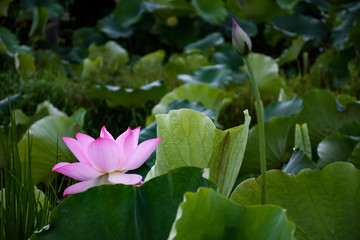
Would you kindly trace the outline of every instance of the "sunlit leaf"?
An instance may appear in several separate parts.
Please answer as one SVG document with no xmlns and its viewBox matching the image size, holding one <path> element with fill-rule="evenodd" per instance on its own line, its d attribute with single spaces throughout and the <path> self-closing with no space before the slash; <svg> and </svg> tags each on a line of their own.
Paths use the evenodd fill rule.
<svg viewBox="0 0 360 240">
<path fill-rule="evenodd" d="M 233 128 L 222 131 L 220 130 L 216 130 L 214 142 L 213 152 L 209 164 L 210 172 L 209 179 L 216 183 L 218 186 L 218 192 L 222 194 L 227 197 L 229 196 L 232 190 L 238 175 L 243 159 L 247 142 L 248 136 L 248 132 L 251 118 L 249 117 L 247 109 L 244 113 L 245 119 L 244 124 Z"/>
<path fill-rule="evenodd" d="M 213 143 L 215 136 L 215 124 L 206 116 L 196 111 L 185 109 L 180 110 L 173 110 L 166 114 L 160 114 L 156 115 L 157 127 L 157 136 L 163 138 L 157 147 L 156 152 L 156 157 L 157 159 L 152 171 L 152 176 L 158 176 L 167 172 L 171 169 L 182 166 L 191 166 L 205 168 L 207 167 L 211 157 L 213 148 Z M 148 174 L 147 181 L 150 177 Z"/>
<path fill-rule="evenodd" d="M 26 148 L 28 143 L 29 137 L 31 138 L 31 147 L 32 145 L 31 154 L 32 168 L 34 179 L 34 183 L 37 184 L 45 182 L 51 178 L 52 174 L 51 169 L 58 162 L 72 162 L 76 159 L 62 140 L 60 136 L 74 137 L 76 132 L 80 130 L 79 126 L 70 118 L 65 116 L 47 116 L 36 122 L 29 128 L 29 135 L 25 134 L 18 144 L 19 154 L 23 162 L 27 152 Z"/>
</svg>

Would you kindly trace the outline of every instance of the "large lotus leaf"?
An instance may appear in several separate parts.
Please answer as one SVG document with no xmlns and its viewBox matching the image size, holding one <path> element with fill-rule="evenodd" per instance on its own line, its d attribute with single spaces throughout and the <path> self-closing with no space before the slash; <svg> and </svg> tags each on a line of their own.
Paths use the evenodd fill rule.
<svg viewBox="0 0 360 240">
<path fill-rule="evenodd" d="M 185 109 L 190 109 L 201 113 L 205 115 L 214 121 L 216 118 L 216 114 L 213 110 L 207 109 L 199 102 L 190 102 L 186 100 L 179 100 L 173 102 L 169 104 L 168 109 L 163 113 L 167 113 L 172 110 Z M 139 142 L 142 142 L 149 139 L 158 137 L 157 136 L 157 122 L 155 121 L 149 125 L 145 128 L 141 130 L 139 138 Z M 155 152 L 151 155 L 146 163 L 151 167 L 154 165 L 151 160 L 156 157 L 155 156 Z"/>
<path fill-rule="evenodd" d="M 0 17 L 7 17 L 7 12 L 9 5 L 13 0 L 3 0 L 1 1 L 0 2 Z"/>
<path fill-rule="evenodd" d="M 104 45 L 102 46 L 98 46 L 94 44 L 91 44 L 88 50 L 89 52 L 89 56 L 87 56 L 91 59 L 95 59 L 100 56 L 101 56 L 105 66 L 110 69 L 115 70 L 112 68 L 114 68 L 127 63 L 129 59 L 127 51 L 120 45 L 117 43 L 113 41 L 109 41 Z"/>
<path fill-rule="evenodd" d="M 185 99 L 191 102 L 199 101 L 207 108 L 216 110 L 217 117 L 220 114 L 221 110 L 225 108 L 233 99 L 237 97 L 236 93 L 230 92 L 226 92 L 217 88 L 214 88 L 206 84 L 185 84 L 175 89 L 171 92 L 167 93 L 153 109 L 152 108 L 152 113 L 155 114 L 163 113 L 167 109 L 169 104 L 174 101 L 177 100 Z"/>
<path fill-rule="evenodd" d="M 22 136 L 29 128 L 29 127 L 37 121 L 47 116 L 66 116 L 66 114 L 62 112 L 54 106 L 48 101 L 44 101 L 43 103 L 37 105 L 37 107 L 36 111 L 32 116 L 28 116 L 20 109 L 14 109 L 13 112 L 15 116 L 17 127 L 17 132 L 18 136 Z"/>
<path fill-rule="evenodd" d="M 33 20 L 29 34 L 30 38 L 31 37 L 35 35 L 38 37 L 43 38 L 41 39 L 45 38 L 45 34 L 47 19 L 48 21 L 49 14 L 47 9 L 43 7 L 36 7 L 34 10 L 33 16 Z"/>
<path fill-rule="evenodd" d="M 297 59 L 305 42 L 306 42 L 302 36 L 298 36 L 294 41 L 293 39 L 292 45 L 287 49 L 285 49 L 281 56 L 277 59 L 277 62 L 279 66 L 281 66 L 286 63 L 293 61 Z"/>
<path fill-rule="evenodd" d="M 34 183 L 37 184 L 48 181 L 52 175 L 51 168 L 58 162 L 72 162 L 76 159 L 61 139 L 61 136 L 74 137 L 76 132 L 80 131 L 78 124 L 70 118 L 65 116 L 48 116 L 36 122 L 29 128 L 29 134 L 25 134 L 18 144 L 19 154 L 22 159 L 22 165 L 24 161 L 23 157 L 26 156 L 29 137 L 31 138 L 31 154 L 32 168 L 34 179 Z"/>
<path fill-rule="evenodd" d="M 243 66 L 243 61 L 242 56 L 235 51 L 232 44 L 228 43 L 227 44 L 223 44 L 221 47 L 217 48 L 212 57 L 214 62 L 214 64 L 220 64 L 227 65 L 227 67 L 231 69 L 233 73 L 235 73 L 239 72 L 240 68 L 239 68 L 242 64 Z"/>
<path fill-rule="evenodd" d="M 288 101 L 284 101 L 274 102 L 270 104 L 265 108 L 264 113 L 264 121 L 268 121 L 273 117 L 287 116 L 291 116 L 298 113 L 303 109 L 303 105 L 302 104 L 303 100 L 302 99 L 298 97 L 294 97 L 292 100 Z"/>
<path fill-rule="evenodd" d="M 30 55 L 26 53 L 16 53 L 15 56 L 15 68 L 22 78 L 26 79 L 31 77 L 35 74 L 36 68 L 34 58 Z"/>
<path fill-rule="evenodd" d="M 179 110 L 173 110 L 166 114 L 160 114 L 156 115 L 157 127 L 157 136 L 163 138 L 161 142 L 158 145 L 156 151 L 156 162 L 153 168 L 147 177 L 147 180 L 153 177 L 166 173 L 171 169 L 182 166 L 191 166 L 205 168 L 207 167 L 211 157 L 213 148 L 213 143 L 215 136 L 215 132 L 216 128 L 214 124 L 207 116 L 195 111 L 187 109 L 183 109 Z"/>
<path fill-rule="evenodd" d="M 238 175 L 243 159 L 247 142 L 248 136 L 248 131 L 251 119 L 247 110 L 244 113 L 245 119 L 244 124 L 233 128 L 222 131 L 220 130 L 216 130 L 213 149 L 211 158 L 208 166 L 210 169 L 209 179 L 216 183 L 218 186 L 218 192 L 222 194 L 227 197 L 229 196 L 232 190 Z"/>
<path fill-rule="evenodd" d="M 341 50 L 344 46 L 342 45 L 349 40 L 349 36 L 350 30 L 354 28 L 355 27 L 356 17 L 359 16 L 360 12 L 360 3 L 357 3 L 357 4 L 353 6 L 343 10 L 346 13 L 341 14 L 341 18 L 343 18 L 338 22 L 341 22 L 338 26 L 332 29 L 331 34 L 332 42 L 334 47 L 340 47 Z"/>
<path fill-rule="evenodd" d="M 168 61 L 165 65 L 164 67 L 165 75 L 169 78 L 177 79 L 176 78 L 179 73 L 180 74 L 189 73 L 196 70 L 200 67 L 209 65 L 211 64 L 207 57 L 200 52 L 198 51 L 189 50 L 185 53 L 179 54 L 176 53 L 171 55 Z"/>
<path fill-rule="evenodd" d="M 122 28 L 128 28 L 133 24 L 139 21 L 144 11 L 144 8 L 142 4 L 144 0 L 123 0 L 119 2 L 118 2 L 114 11 L 113 10 L 114 19 L 118 26 Z"/>
<path fill-rule="evenodd" d="M 104 185 L 92 188 L 82 193 L 71 196 L 62 203 L 52 212 L 50 222 L 50 230 L 34 235 L 33 239 L 106 239 L 110 240 L 115 239 L 167 239 L 169 235 L 173 221 L 175 220 L 177 209 L 183 198 L 184 192 L 195 191 L 200 187 L 208 187 L 215 188 L 214 184 L 202 177 L 201 169 L 188 167 L 171 170 L 168 174 L 157 177 L 145 183 L 140 187 L 119 184 L 113 185 Z"/>
<path fill-rule="evenodd" d="M 218 23 L 224 21 L 227 15 L 227 11 L 224 7 L 224 5 L 223 1 L 219 0 L 214 0 L 210 1 L 204 0 L 192 0 L 191 2 L 195 8 L 197 13 L 204 19 L 208 21 L 213 24 Z"/>
<path fill-rule="evenodd" d="M 100 23 L 100 30 L 108 36 L 109 38 L 116 39 L 122 37 L 120 38 L 125 38 L 130 37 L 133 33 L 133 29 L 131 28 L 126 28 L 126 29 L 119 26 L 118 25 L 115 21 L 115 17 L 114 14 L 111 14 L 101 20 Z"/>
<path fill-rule="evenodd" d="M 315 171 L 307 169 L 302 171 L 296 175 L 290 175 L 278 170 L 272 170 L 267 172 L 267 203 L 277 205 L 286 209 L 287 218 L 296 224 L 295 238 L 300 240 L 305 239 L 360 239 L 360 207 L 359 203 L 360 195 L 360 170 L 355 168 L 351 163 L 338 162 L 329 165 L 320 171 Z M 255 205 L 260 204 L 261 186 L 261 177 L 254 179 L 250 179 L 243 182 L 234 190 L 231 199 L 240 204 L 249 205 Z"/>
<path fill-rule="evenodd" d="M 301 97 L 303 100 L 303 109 L 299 115 L 297 119 L 297 123 L 307 123 L 309 132 L 310 140 L 313 146 L 317 146 L 318 143 L 327 136 L 335 134 L 342 123 L 342 115 L 347 113 L 345 111 L 341 112 L 341 109 L 339 109 L 335 98 L 333 94 L 328 90 L 313 90 L 306 93 Z"/>
<path fill-rule="evenodd" d="M 98 77 L 98 76 L 100 72 L 103 67 L 103 58 L 100 56 L 96 57 L 98 58 L 93 59 L 87 58 L 83 60 L 83 67 L 81 75 L 82 80 L 83 79 L 89 79 Z"/>
<path fill-rule="evenodd" d="M 168 239 L 192 239 L 196 240 L 201 239 L 245 239 L 258 240 L 265 239 L 269 240 L 274 239 L 293 239 L 295 228 L 294 224 L 287 219 L 284 209 L 276 206 L 267 205 L 251 206 L 242 206 L 230 200 L 210 189 L 201 187 L 196 193 L 187 192 L 184 197 L 184 201 L 180 203 L 175 221 Z"/>
<path fill-rule="evenodd" d="M 293 143 L 294 137 L 294 127 L 295 117 L 275 117 L 266 122 L 265 123 L 265 129 L 266 151 L 267 169 L 273 169 L 275 168 L 280 169 L 287 162 L 290 157 L 291 153 L 288 153 L 294 145 Z M 258 125 L 256 125 L 249 131 L 249 137 L 245 152 L 244 159 L 242 166 L 240 170 L 241 175 L 252 173 L 260 173 L 259 132 Z"/>
<path fill-rule="evenodd" d="M 6 53 L 8 56 L 13 57 L 14 57 L 18 49 L 19 45 L 18 41 L 15 35 L 10 31 L 6 28 L 2 27 L 0 27 L 0 53 Z"/>
<path fill-rule="evenodd" d="M 133 107 L 139 107 L 144 106 L 147 101 L 154 100 L 159 98 L 165 94 L 167 89 L 165 84 L 161 81 L 156 81 L 136 89 L 125 88 L 121 88 L 117 86 L 108 86 L 110 85 L 105 86 L 101 85 L 101 86 L 97 85 L 93 87 L 91 91 L 92 95 L 98 98 L 106 100 L 106 101 L 110 107 L 120 106 Z"/>
<path fill-rule="evenodd" d="M 245 19 L 249 18 L 258 21 L 262 21 L 269 22 L 276 16 L 282 15 L 288 11 L 286 11 L 281 9 L 279 5 L 275 1 L 271 0 L 246 0 L 242 1 L 234 0 L 226 0 L 227 9 L 229 9 L 239 17 Z"/>
<path fill-rule="evenodd" d="M 209 48 L 223 44 L 225 40 L 224 39 L 221 33 L 217 32 L 210 34 L 204 38 L 197 41 L 186 46 L 184 49 L 185 50 L 194 49 L 192 48 L 198 49 L 204 51 L 208 49 Z"/>
<path fill-rule="evenodd" d="M 140 59 L 135 63 L 133 68 L 134 74 L 138 77 L 144 82 L 149 82 L 157 80 L 161 78 L 163 70 L 163 62 L 166 54 L 164 50 L 159 50 L 154 52 L 147 54 Z"/>
<path fill-rule="evenodd" d="M 318 56 L 315 62 L 311 67 L 310 72 L 311 80 L 314 86 L 325 87 L 343 87 L 347 82 L 349 75 L 348 63 L 354 56 L 354 51 L 351 50 L 339 51 L 335 49 L 330 49 Z"/>
<path fill-rule="evenodd" d="M 320 159 L 318 160 L 317 164 L 319 168 L 322 168 L 329 164 L 333 162 L 340 161 L 347 161 L 351 155 L 355 146 L 359 142 L 355 140 L 343 135 L 337 134 L 328 137 L 319 143 L 317 151 Z M 357 164 L 355 165 L 360 165 L 360 159 L 357 159 Z"/>
<path fill-rule="evenodd" d="M 300 35 L 304 37 L 305 40 L 311 39 L 315 39 L 320 40 L 326 37 L 327 32 L 323 22 L 319 19 L 303 15 L 295 14 L 293 15 L 285 15 L 279 16 L 273 19 L 272 24 L 275 28 L 279 30 L 285 34 L 291 36 L 296 36 Z"/>
<path fill-rule="evenodd" d="M 230 82 L 232 78 L 230 69 L 228 69 L 226 65 L 210 65 L 212 66 L 207 66 L 199 68 L 199 69 L 192 73 L 188 74 L 184 74 L 178 75 L 178 79 L 186 83 L 205 84 L 207 84 L 213 87 L 221 87 L 225 86 Z"/>
<path fill-rule="evenodd" d="M 313 170 L 318 170 L 317 166 L 316 165 L 305 153 L 298 149 L 299 150 L 295 150 L 288 163 L 284 166 L 282 170 L 287 173 L 292 174 L 297 174 L 302 170 L 308 168 L 309 168 Z"/>
<path fill-rule="evenodd" d="M 190 2 L 191 1 L 183 0 L 170 1 L 166 0 L 149 0 L 151 1 L 146 1 L 145 0 L 144 5 L 147 11 L 153 14 L 163 20 L 165 20 L 173 16 L 184 16 L 195 15 L 196 13 L 194 7 Z"/>
<path fill-rule="evenodd" d="M 271 94 L 278 97 L 280 89 L 285 87 L 285 82 L 283 78 L 279 74 L 279 68 L 275 60 L 268 56 L 262 54 L 254 53 L 249 54 L 249 59 L 251 66 L 253 66 L 254 77 L 258 84 L 259 90 L 263 92 Z M 248 72 L 247 68 L 243 67 L 244 71 Z"/>
</svg>

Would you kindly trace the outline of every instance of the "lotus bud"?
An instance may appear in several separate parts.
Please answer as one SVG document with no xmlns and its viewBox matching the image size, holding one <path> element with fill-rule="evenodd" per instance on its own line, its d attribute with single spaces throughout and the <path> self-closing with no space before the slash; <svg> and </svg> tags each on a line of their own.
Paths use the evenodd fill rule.
<svg viewBox="0 0 360 240">
<path fill-rule="evenodd" d="M 251 51 L 252 47 L 252 43 L 249 37 L 238 24 L 233 18 L 232 20 L 233 24 L 232 31 L 232 41 L 234 49 L 239 53 L 244 56 L 245 56 Z"/>
</svg>

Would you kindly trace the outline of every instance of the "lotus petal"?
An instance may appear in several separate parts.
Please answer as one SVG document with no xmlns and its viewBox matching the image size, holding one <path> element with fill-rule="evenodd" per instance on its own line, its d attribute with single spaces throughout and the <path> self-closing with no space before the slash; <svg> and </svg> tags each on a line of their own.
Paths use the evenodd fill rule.
<svg viewBox="0 0 360 240">
<path fill-rule="evenodd" d="M 100 133 L 100 137 L 103 138 L 109 139 L 115 141 L 115 140 L 112 135 L 108 132 L 105 126 L 103 126 Z"/>
<path fill-rule="evenodd" d="M 91 166 L 87 164 L 77 163 L 68 163 L 62 162 L 55 165 L 52 170 L 60 173 L 71 178 L 81 181 L 85 181 L 93 179 L 102 175 L 104 174 L 100 172 L 95 169 Z"/>
<path fill-rule="evenodd" d="M 87 189 L 100 185 L 109 183 L 105 177 L 104 176 L 106 175 L 104 175 L 97 178 L 87 181 L 80 182 L 72 185 L 70 187 L 66 188 L 63 194 L 64 197 L 69 194 L 73 194 L 86 191 Z"/>
<path fill-rule="evenodd" d="M 84 145 L 83 145 L 78 141 L 75 139 L 67 137 L 62 137 L 62 138 L 64 142 L 70 150 L 81 163 L 91 165 L 87 156 L 87 155 L 84 150 Z"/>
<path fill-rule="evenodd" d="M 142 176 L 137 174 L 127 174 L 119 172 L 109 173 L 108 181 L 113 184 L 119 183 L 122 184 L 131 185 L 135 185 L 141 182 L 142 178 Z"/>
<path fill-rule="evenodd" d="M 103 172 L 108 173 L 115 171 L 118 167 L 120 163 L 120 152 L 119 148 L 115 142 L 115 141 L 110 140 L 105 138 L 99 138 L 94 141 L 88 146 L 88 156 L 90 161 L 94 167 L 98 170 Z"/>
<path fill-rule="evenodd" d="M 149 157 L 155 149 L 160 141 L 163 139 L 161 138 L 157 138 L 153 139 L 150 139 L 141 143 L 142 144 L 138 145 L 129 158 L 122 170 L 122 171 L 126 171 L 135 169 L 140 167 Z"/>
</svg>

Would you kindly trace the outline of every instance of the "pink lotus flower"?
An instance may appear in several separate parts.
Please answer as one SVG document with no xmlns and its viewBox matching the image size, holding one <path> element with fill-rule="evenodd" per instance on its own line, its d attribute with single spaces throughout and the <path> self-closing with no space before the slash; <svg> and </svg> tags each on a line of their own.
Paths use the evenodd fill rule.
<svg viewBox="0 0 360 240">
<path fill-rule="evenodd" d="M 162 138 L 156 138 L 145 141 L 138 145 L 138 140 L 140 131 L 140 127 L 131 131 L 130 127 L 115 140 L 111 134 L 106 129 L 104 125 L 100 133 L 100 137 L 96 139 L 81 133 L 76 133 L 76 139 L 65 137 L 61 137 L 65 143 L 79 161 L 74 163 L 61 162 L 55 165 L 52 170 L 77 180 L 82 181 L 65 189 L 63 196 L 85 191 L 89 188 L 103 184 L 115 184 L 119 183 L 129 185 L 142 185 L 142 176 L 137 174 L 126 174 L 126 172 L 140 167 L 147 159 L 155 149 Z"/>
</svg>

